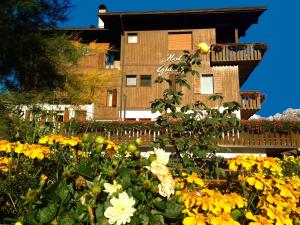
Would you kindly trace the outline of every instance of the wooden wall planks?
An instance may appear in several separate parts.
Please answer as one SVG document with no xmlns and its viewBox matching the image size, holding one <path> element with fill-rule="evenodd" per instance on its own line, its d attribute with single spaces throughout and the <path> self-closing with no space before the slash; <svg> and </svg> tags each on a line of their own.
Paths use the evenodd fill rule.
<svg viewBox="0 0 300 225">
<path fill-rule="evenodd" d="M 164 89 L 168 86 L 166 85 L 156 84 L 152 84 L 152 87 L 140 87 L 139 83 L 140 75 L 148 74 L 152 76 L 152 82 L 158 77 L 157 69 L 162 66 L 166 69 L 169 64 L 172 63 L 172 59 L 180 57 L 184 51 L 180 50 L 168 50 L 168 41 L 171 38 L 167 34 L 176 32 L 181 33 L 192 32 L 192 47 L 195 51 L 198 43 L 203 42 L 210 44 L 216 44 L 216 33 L 215 29 L 200 29 L 198 30 L 161 31 L 142 31 L 134 32 L 138 34 L 138 43 L 134 44 L 127 43 L 127 37 L 125 32 L 126 43 L 124 47 L 124 68 L 123 66 L 124 75 L 137 75 L 137 87 L 124 87 L 124 93 L 127 97 L 127 110 L 135 108 L 149 108 L 150 106 L 149 102 L 156 98 L 160 98 Z M 202 64 L 197 70 L 198 70 L 200 74 L 214 74 L 214 92 L 224 95 L 225 101 L 236 101 L 240 102 L 238 66 L 225 66 L 211 67 L 209 54 L 201 56 Z M 202 101 L 210 106 L 217 106 L 207 99 L 208 95 L 201 94 L 199 90 L 200 84 L 199 79 L 195 79 L 191 77 L 189 79 L 192 89 L 190 90 L 184 88 L 183 91 L 184 95 L 183 100 L 183 104 L 192 103 L 198 100 Z M 169 62 L 165 62 L 169 55 L 174 55 L 169 58 Z M 170 72 L 164 74 L 165 76 L 169 76 Z M 175 48 L 172 44 L 171 48 L 174 49 Z"/>
</svg>

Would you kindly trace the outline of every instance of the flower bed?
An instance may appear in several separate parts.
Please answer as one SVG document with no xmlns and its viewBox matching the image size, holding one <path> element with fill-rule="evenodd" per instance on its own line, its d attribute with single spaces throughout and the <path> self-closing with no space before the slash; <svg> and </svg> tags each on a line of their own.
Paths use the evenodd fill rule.
<svg viewBox="0 0 300 225">
<path fill-rule="evenodd" d="M 249 224 L 253 225 L 262 224 L 299 224 L 300 212 L 300 199 L 299 158 L 287 157 L 282 160 L 275 158 L 247 156 L 239 156 L 228 160 L 226 166 L 218 169 L 223 171 L 222 179 L 226 182 L 211 182 L 205 179 L 205 174 L 199 174 L 197 168 L 187 170 L 181 167 L 180 163 L 170 164 L 169 155 L 163 149 L 157 148 L 146 158 L 142 157 L 139 150 L 140 140 L 119 146 L 101 137 L 95 137 L 85 134 L 82 139 L 75 137 L 68 138 L 60 135 L 55 135 L 42 137 L 37 144 L 29 144 L 17 142 L 0 141 L 0 168 L 1 214 L 19 221 L 19 224 L 132 224 L 182 224 L 186 225 Z M 230 173 L 223 173 L 229 169 Z"/>
<path fill-rule="evenodd" d="M 63 130 L 65 131 L 72 130 L 73 133 L 78 134 L 82 134 L 86 132 L 98 132 L 100 133 L 106 131 L 127 130 L 131 130 L 133 129 L 142 131 L 144 130 L 161 131 L 160 127 L 155 124 L 155 122 L 135 122 L 137 121 L 129 122 L 117 122 L 119 121 L 111 122 L 74 122 L 64 123 Z M 290 121 L 276 120 L 272 121 L 266 120 L 257 120 L 245 121 L 241 120 L 240 123 L 240 129 L 241 131 L 261 133 L 266 132 L 281 132 L 283 133 L 291 131 L 300 131 L 300 122 L 296 121 Z M 225 131 L 231 128 L 227 127 L 220 128 Z M 177 122 L 172 122 L 175 124 Z"/>
</svg>

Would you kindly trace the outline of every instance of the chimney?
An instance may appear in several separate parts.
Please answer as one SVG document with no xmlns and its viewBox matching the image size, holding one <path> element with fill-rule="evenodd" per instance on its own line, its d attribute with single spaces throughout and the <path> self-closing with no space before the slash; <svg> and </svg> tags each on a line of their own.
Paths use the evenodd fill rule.
<svg viewBox="0 0 300 225">
<path fill-rule="evenodd" d="M 105 5 L 104 4 L 100 4 L 98 8 L 98 14 L 99 12 L 98 17 L 98 28 L 102 28 L 103 30 L 104 26 L 104 23 L 102 19 L 100 17 L 101 14 L 106 13 L 107 9 Z"/>
</svg>

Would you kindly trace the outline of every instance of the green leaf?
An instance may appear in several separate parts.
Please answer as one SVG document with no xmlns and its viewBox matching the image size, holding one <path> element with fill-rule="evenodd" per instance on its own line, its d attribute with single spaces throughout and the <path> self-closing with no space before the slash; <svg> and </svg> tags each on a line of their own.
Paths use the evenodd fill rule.
<svg viewBox="0 0 300 225">
<path fill-rule="evenodd" d="M 178 204 L 174 201 L 168 201 L 167 203 L 167 207 L 165 211 L 165 213 L 163 213 L 164 216 L 168 218 L 174 219 L 179 216 L 181 215 L 182 210 L 181 205 Z"/>
<path fill-rule="evenodd" d="M 95 214 L 97 221 L 99 220 L 103 220 L 102 219 L 104 216 L 104 205 L 100 204 L 97 204 L 95 211 Z"/>
<path fill-rule="evenodd" d="M 148 225 L 149 223 L 149 218 L 146 214 L 142 214 L 141 217 L 142 221 L 141 221 L 143 225 Z"/>
<path fill-rule="evenodd" d="M 73 219 L 71 215 L 68 214 L 64 216 L 62 220 L 60 220 L 58 224 L 61 225 L 77 225 L 78 223 Z"/>
<path fill-rule="evenodd" d="M 137 225 L 141 224 L 142 220 L 142 219 L 137 216 L 139 215 L 134 215 L 131 219 L 130 223 L 128 224 L 131 225 Z"/>
<path fill-rule="evenodd" d="M 161 215 L 152 215 L 150 216 L 149 225 L 162 225 L 166 224 L 164 222 L 164 217 Z"/>
<path fill-rule="evenodd" d="M 215 173 L 219 176 L 223 178 L 226 178 L 227 176 L 224 169 L 220 168 L 216 168 L 215 171 Z"/>
<path fill-rule="evenodd" d="M 48 223 L 53 220 L 56 214 L 57 210 L 57 205 L 54 203 L 49 204 L 47 207 L 46 207 L 42 209 L 38 212 L 38 218 L 40 222 L 40 223 L 45 224 L 43 223 Z"/>
<path fill-rule="evenodd" d="M 60 183 L 57 189 L 57 193 L 60 198 L 60 199 L 62 202 L 63 203 L 67 201 L 68 199 L 69 197 L 70 199 L 70 192 L 66 183 L 64 182 L 65 183 Z"/>
<path fill-rule="evenodd" d="M 242 215 L 242 212 L 238 209 L 234 209 L 231 213 L 231 218 L 232 216 L 233 220 L 237 221 Z"/>
<path fill-rule="evenodd" d="M 120 175 L 120 176 L 124 177 L 122 176 L 129 176 L 131 171 L 131 169 L 127 167 L 123 167 L 121 168 L 120 168 L 118 172 Z"/>
<path fill-rule="evenodd" d="M 146 197 L 144 193 L 139 190 L 138 190 L 135 186 L 132 191 L 132 192 L 135 198 L 136 197 L 139 201 L 143 202 L 146 201 Z"/>
<path fill-rule="evenodd" d="M 24 216 L 24 224 L 36 225 L 40 225 L 41 224 L 37 222 L 34 214 L 28 214 Z"/>
<path fill-rule="evenodd" d="M 91 168 L 89 163 L 85 160 L 81 160 L 77 168 L 77 173 L 82 176 L 89 178 L 93 178 L 93 172 L 94 172 L 93 168 Z"/>
<path fill-rule="evenodd" d="M 162 199 L 158 199 L 154 202 L 154 206 L 158 209 L 161 210 L 165 210 L 167 208 L 166 201 L 160 200 Z"/>
<path fill-rule="evenodd" d="M 59 182 L 57 182 L 51 185 L 46 189 L 45 194 L 48 200 L 52 200 L 56 202 L 60 202 L 60 198 L 57 193 L 57 189 L 58 189 Z"/>
</svg>

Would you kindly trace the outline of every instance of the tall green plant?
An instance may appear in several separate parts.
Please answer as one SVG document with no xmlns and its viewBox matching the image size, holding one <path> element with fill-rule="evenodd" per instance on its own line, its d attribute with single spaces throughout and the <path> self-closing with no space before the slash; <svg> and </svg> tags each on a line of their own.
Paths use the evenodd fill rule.
<svg viewBox="0 0 300 225">
<path fill-rule="evenodd" d="M 151 102 L 152 113 L 159 112 L 161 114 L 157 119 L 156 124 L 163 130 L 168 132 L 163 138 L 158 138 L 155 144 L 164 147 L 171 144 L 175 149 L 175 154 L 185 168 L 186 167 L 191 170 L 198 168 L 203 172 L 210 167 L 209 172 L 220 174 L 219 163 L 221 161 L 216 158 L 216 154 L 220 149 L 218 143 L 222 136 L 222 132 L 235 128 L 239 125 L 239 121 L 234 113 L 235 111 L 239 110 L 239 104 L 236 102 L 227 102 L 223 103 L 223 97 L 218 94 L 209 96 L 209 100 L 216 102 L 218 106 L 214 108 L 210 108 L 202 102 L 198 101 L 193 104 L 182 105 L 182 99 L 183 93 L 171 87 L 174 81 L 177 87 L 178 86 L 190 89 L 188 82 L 188 76 L 199 76 L 199 72 L 195 69 L 201 64 L 200 57 L 200 50 L 193 53 L 185 51 L 179 63 L 170 65 L 171 68 L 177 72 L 175 80 L 171 80 L 161 76 L 157 78 L 156 83 L 161 83 L 165 82 L 169 84 L 170 88 L 164 90 L 162 99 L 157 99 Z"/>
</svg>

